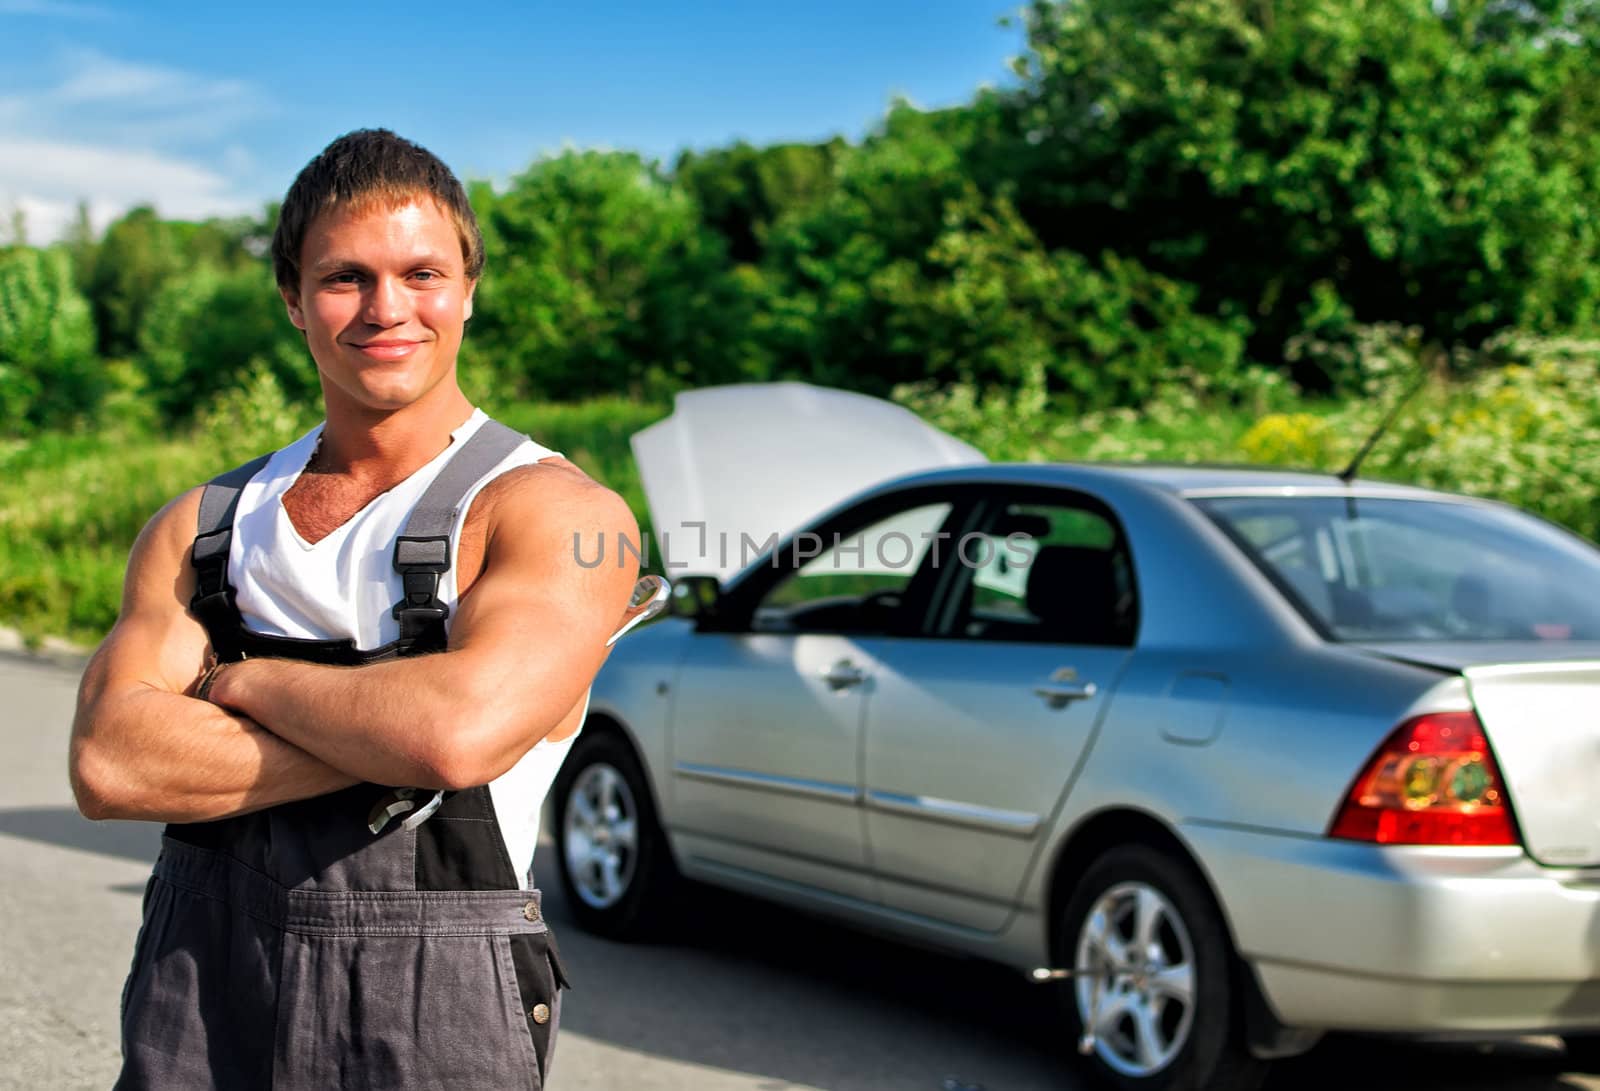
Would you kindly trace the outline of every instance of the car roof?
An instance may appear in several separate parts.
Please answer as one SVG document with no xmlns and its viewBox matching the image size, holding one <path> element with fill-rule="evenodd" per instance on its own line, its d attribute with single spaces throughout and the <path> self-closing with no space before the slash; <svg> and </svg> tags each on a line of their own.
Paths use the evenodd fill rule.
<svg viewBox="0 0 1600 1091">
<path fill-rule="evenodd" d="M 1106 462 L 1084 463 L 1056 462 L 1052 463 L 992 463 L 927 471 L 898 478 L 879 487 L 900 488 L 915 484 L 956 483 L 999 483 L 1089 487 L 1095 484 L 1128 483 L 1186 497 L 1263 494 L 1284 496 L 1330 494 L 1461 501 L 1466 497 L 1410 485 L 1359 478 L 1346 485 L 1337 474 L 1253 466 Z"/>
</svg>

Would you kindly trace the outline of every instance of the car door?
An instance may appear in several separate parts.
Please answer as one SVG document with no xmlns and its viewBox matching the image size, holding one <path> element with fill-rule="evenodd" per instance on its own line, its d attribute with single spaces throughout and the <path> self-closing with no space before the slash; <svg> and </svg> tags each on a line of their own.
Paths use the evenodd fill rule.
<svg viewBox="0 0 1600 1091">
<path fill-rule="evenodd" d="M 1131 653 L 1138 616 L 1131 558 L 1113 512 L 1090 497 L 1064 491 L 1028 489 L 999 494 L 983 505 L 957 564 L 946 567 L 923 640 L 869 643 L 876 670 L 864 737 L 864 798 L 868 843 L 884 905 L 959 926 L 986 931 L 1001 929 L 1013 911 L 1023 879 Z"/>
<path fill-rule="evenodd" d="M 927 544 L 956 513 L 949 495 L 921 491 L 868 503 L 785 545 L 723 597 L 715 626 L 703 625 L 693 636 L 678 676 L 671 712 L 674 831 L 680 846 L 700 868 L 723 868 L 872 902 L 877 897 L 866 858 L 860 801 L 863 714 L 876 664 L 862 642 L 921 627 L 931 604 L 935 570 L 926 562 Z"/>
</svg>

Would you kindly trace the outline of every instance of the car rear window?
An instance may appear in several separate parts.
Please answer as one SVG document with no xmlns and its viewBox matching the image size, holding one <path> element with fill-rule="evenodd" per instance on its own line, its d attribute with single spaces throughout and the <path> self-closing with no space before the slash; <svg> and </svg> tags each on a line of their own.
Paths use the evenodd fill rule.
<svg viewBox="0 0 1600 1091">
<path fill-rule="evenodd" d="M 1346 641 L 1600 640 L 1600 550 L 1583 539 L 1513 509 L 1444 501 L 1346 496 L 1235 496 L 1194 498 L 1193 502 L 1224 530 L 1307 618 L 1330 638 Z"/>
</svg>

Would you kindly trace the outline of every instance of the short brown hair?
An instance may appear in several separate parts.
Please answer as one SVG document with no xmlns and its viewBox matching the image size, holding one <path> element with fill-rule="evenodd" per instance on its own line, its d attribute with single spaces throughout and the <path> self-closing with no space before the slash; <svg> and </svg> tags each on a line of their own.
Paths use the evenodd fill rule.
<svg viewBox="0 0 1600 1091">
<path fill-rule="evenodd" d="M 271 244 L 274 273 L 280 289 L 299 289 L 300 257 L 306 232 L 317 215 L 334 206 L 400 206 L 419 196 L 431 197 L 454 222 L 460 239 L 467 279 L 476 280 L 484 266 L 484 250 L 481 232 L 464 187 L 447 166 L 432 153 L 386 129 L 361 129 L 338 137 L 300 171 L 285 197 Z"/>
</svg>

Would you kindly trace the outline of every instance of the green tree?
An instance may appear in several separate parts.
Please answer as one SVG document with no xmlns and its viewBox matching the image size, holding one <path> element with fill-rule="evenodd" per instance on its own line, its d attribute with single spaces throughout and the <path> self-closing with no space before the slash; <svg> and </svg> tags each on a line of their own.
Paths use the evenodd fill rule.
<svg viewBox="0 0 1600 1091">
<path fill-rule="evenodd" d="M 19 205 L 15 205 L 6 216 L 7 225 L 3 235 L 3 244 L 9 248 L 23 248 L 28 246 L 28 232 L 26 211 Z"/>
<path fill-rule="evenodd" d="M 889 329 L 890 317 L 902 301 L 894 296 L 918 275 L 898 266 L 907 262 L 918 268 L 942 229 L 944 207 L 964 191 L 962 148 L 935 120 L 902 103 L 891 110 L 877 132 L 839 161 L 834 187 L 822 201 L 783 217 L 768 237 L 768 250 L 757 286 L 761 305 L 753 329 L 775 375 L 885 394 L 895 383 L 925 379 L 929 375 L 925 346 L 908 343 Z"/>
<path fill-rule="evenodd" d="M 73 283 L 71 260 L 62 249 L 41 250 L 23 247 L 0 253 L 0 420 L 6 421 L 6 430 L 25 432 L 42 427 L 61 426 L 94 410 L 105 390 L 104 378 L 94 354 L 95 333 L 88 305 Z"/>
<path fill-rule="evenodd" d="M 64 247 L 71 257 L 75 283 L 80 291 L 87 291 L 92 279 L 94 264 L 98 248 L 93 229 L 88 202 L 80 199 L 76 206 L 73 220 L 66 232 L 63 242 Z"/>
<path fill-rule="evenodd" d="M 201 223 L 161 220 L 153 209 L 141 205 L 109 226 L 93 258 L 86 290 L 94 309 L 101 353 L 112 357 L 131 356 L 137 349 L 147 310 L 169 280 L 204 264 L 225 271 L 255 266 L 260 256 L 260 223 L 248 217 L 208 220 Z"/>
<path fill-rule="evenodd" d="M 220 269 L 209 262 L 166 280 L 145 309 L 138 335 L 138 360 L 147 394 L 165 418 L 173 420 L 188 418 L 199 406 L 249 380 L 257 372 L 266 372 L 293 404 L 313 402 L 319 390 L 317 374 L 302 335 L 291 325 L 266 263 L 258 262 L 233 269 Z"/>
<path fill-rule="evenodd" d="M 848 146 L 841 138 L 818 144 L 786 143 L 757 148 L 741 140 L 729 148 L 681 154 L 674 171 L 674 181 L 696 200 L 703 223 L 723 237 L 733 262 L 751 264 L 759 262 L 764 252 L 767 233 L 781 216 L 811 207 L 832 190 L 834 165 Z"/>
<path fill-rule="evenodd" d="M 480 184 L 472 192 L 488 246 L 489 262 L 477 294 L 469 338 L 472 358 L 486 363 L 512 391 L 546 398 L 569 399 L 605 392 L 661 393 L 684 385 L 724 382 L 753 376 L 741 335 L 746 305 L 737 281 L 730 275 L 721 240 L 701 226 L 693 201 L 637 156 L 623 153 L 571 152 L 537 162 L 499 194 Z"/>
<path fill-rule="evenodd" d="M 185 268 L 185 260 L 175 232 L 149 206 L 134 209 L 108 227 L 96 254 L 87 288 L 99 334 L 99 350 L 107 356 L 129 356 L 135 348 L 146 309 L 167 280 Z"/>
<path fill-rule="evenodd" d="M 1274 359 L 1294 333 L 1341 313 L 1347 322 L 1394 320 L 1416 325 L 1440 341 L 1474 343 L 1507 324 L 1549 329 L 1593 326 L 1600 317 L 1600 235 L 1591 212 L 1600 193 L 1600 93 L 1593 0 L 1037 0 L 1029 10 L 1023 90 L 1013 107 L 1020 207 L 1047 247 L 1116 252 L 1199 288 L 1201 307 L 1251 318 L 1255 354 Z"/>
<path fill-rule="evenodd" d="M 929 374 L 936 379 L 1019 390 L 1035 371 L 1045 378 L 1045 392 L 1063 396 L 1079 410 L 1141 403 L 1174 374 L 1186 371 L 1211 385 L 1230 379 L 1240 368 L 1247 325 L 1193 313 L 1194 288 L 1145 271 L 1136 261 L 1107 253 L 1097 263 L 1071 251 L 1047 252 L 1007 199 L 984 201 L 974 192 L 947 205 L 945 228 L 919 267 L 909 262 L 894 263 L 878 278 L 886 296 L 902 301 L 888 320 L 892 336 L 926 358 Z"/>
</svg>

